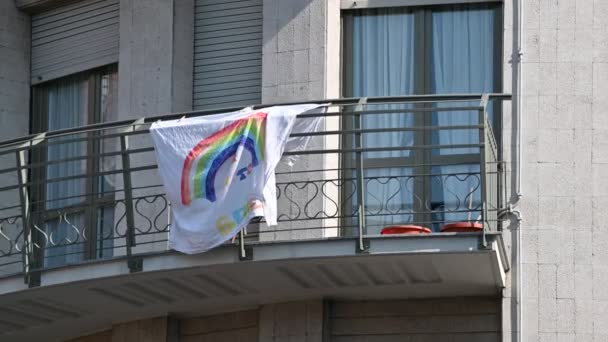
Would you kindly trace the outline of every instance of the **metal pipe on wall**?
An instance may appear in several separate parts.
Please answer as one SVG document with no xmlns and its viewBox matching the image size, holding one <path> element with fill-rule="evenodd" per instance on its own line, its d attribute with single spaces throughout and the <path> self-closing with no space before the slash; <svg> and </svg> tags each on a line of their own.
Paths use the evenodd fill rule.
<svg viewBox="0 0 608 342">
<path fill-rule="evenodd" d="M 513 129 L 515 130 L 517 144 L 515 152 L 516 172 L 515 177 L 515 196 L 512 196 L 511 204 L 509 204 L 508 214 L 516 220 L 516 226 L 512 229 L 513 233 L 512 244 L 513 254 L 516 259 L 513 263 L 512 272 L 513 280 L 512 284 L 515 300 L 516 307 L 514 320 L 516 325 L 512 332 L 512 341 L 517 342 L 523 341 L 523 317 L 522 292 L 523 288 L 522 273 L 522 251 L 521 226 L 522 216 L 519 210 L 513 209 L 513 205 L 519 202 L 522 197 L 522 160 L 523 150 L 522 119 L 522 66 L 521 62 L 523 54 L 522 44 L 523 36 L 523 0 L 513 0 L 513 25 L 514 33 L 512 58 L 513 76 L 512 84 L 513 88 L 512 116 L 516 119 Z"/>
<path fill-rule="evenodd" d="M 516 131 L 517 135 L 517 161 L 516 195 L 518 201 L 522 196 L 522 154 L 523 150 L 522 121 L 522 99 L 521 95 L 522 89 L 522 66 L 521 62 L 523 54 L 522 42 L 523 36 L 523 12 L 521 0 L 514 0 L 514 12 L 517 18 L 514 26 L 517 31 L 515 46 L 514 61 L 516 65 L 516 75 L 515 106 L 517 121 Z"/>
</svg>

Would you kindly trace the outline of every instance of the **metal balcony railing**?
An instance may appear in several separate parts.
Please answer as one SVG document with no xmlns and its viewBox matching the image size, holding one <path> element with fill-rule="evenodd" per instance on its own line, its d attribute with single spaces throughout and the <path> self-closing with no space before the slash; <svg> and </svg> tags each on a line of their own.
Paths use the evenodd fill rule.
<svg viewBox="0 0 608 342">
<path fill-rule="evenodd" d="M 238 245 L 241 257 L 247 257 L 246 245 L 274 241 L 332 238 L 358 238 L 360 249 L 365 250 L 365 237 L 379 234 L 383 227 L 399 224 L 414 224 L 427 227 L 437 233 L 448 222 L 475 221 L 483 224 L 483 232 L 500 230 L 499 214 L 504 203 L 504 170 L 500 161 L 500 150 L 492 127 L 498 128 L 502 101 L 510 99 L 508 94 L 472 94 L 355 98 L 319 101 L 329 105 L 325 114 L 301 114 L 299 120 L 321 115 L 325 117 L 324 130 L 312 133 L 308 150 L 286 154 L 299 156 L 294 167 L 281 164 L 277 170 L 277 192 L 279 207 L 279 225 L 270 228 L 261 220 L 254 220 L 238 238 L 228 243 Z M 23 273 L 30 285 L 35 285 L 42 270 L 94 260 L 124 257 L 133 271 L 138 269 L 138 256 L 144 253 L 164 251 L 171 224 L 171 208 L 157 174 L 154 152 L 147 128 L 153 121 L 208 115 L 240 109 L 226 108 L 216 110 L 174 114 L 129 121 L 103 123 L 28 136 L 0 143 L 0 276 Z"/>
</svg>

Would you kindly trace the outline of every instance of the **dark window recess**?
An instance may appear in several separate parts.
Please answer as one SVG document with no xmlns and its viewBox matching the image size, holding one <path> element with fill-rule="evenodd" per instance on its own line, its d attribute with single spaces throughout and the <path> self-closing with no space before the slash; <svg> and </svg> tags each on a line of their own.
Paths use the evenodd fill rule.
<svg viewBox="0 0 608 342">
<path fill-rule="evenodd" d="M 343 11 L 343 97 L 389 96 L 422 94 L 448 94 L 499 93 L 502 88 L 502 4 L 492 3 L 410 7 L 362 9 Z M 393 111 L 385 114 L 362 115 L 362 129 L 377 129 L 397 127 L 449 127 L 442 130 L 417 130 L 363 134 L 363 147 L 409 146 L 413 147 L 438 146 L 443 147 L 363 153 L 365 181 L 366 226 L 369 234 L 376 234 L 384 226 L 394 224 L 417 223 L 437 231 L 444 222 L 478 219 L 480 212 L 480 149 L 476 147 L 450 148 L 450 145 L 479 144 L 479 131 L 475 129 L 449 129 L 450 126 L 472 126 L 478 124 L 478 111 L 436 111 L 399 113 L 399 109 L 450 107 L 464 103 L 446 102 L 433 104 L 373 106 L 374 110 Z M 490 103 L 487 109 L 496 140 L 500 143 L 500 103 Z M 356 159 L 354 154 L 344 158 L 343 162 L 346 167 L 354 167 Z M 343 123 L 346 129 L 355 127 L 353 116 L 347 116 Z M 342 137 L 346 145 L 354 146 L 354 136 Z M 478 102 L 463 105 L 478 106 Z M 348 172 L 344 177 L 355 177 Z M 354 202 L 350 211 L 356 211 Z"/>
<path fill-rule="evenodd" d="M 31 150 L 30 161 L 33 166 L 30 170 L 32 181 L 32 218 L 36 227 L 33 238 L 42 247 L 34 250 L 35 261 L 39 266 L 49 267 L 68 264 L 84 260 L 111 257 L 114 234 L 114 196 L 116 174 L 100 174 L 116 168 L 116 156 L 102 158 L 101 154 L 117 150 L 120 146 L 117 138 L 104 138 L 99 132 L 93 131 L 76 135 L 50 138 Z M 117 120 L 117 66 L 112 65 L 62 78 L 33 87 L 32 133 L 67 129 L 100 122 Z"/>
</svg>

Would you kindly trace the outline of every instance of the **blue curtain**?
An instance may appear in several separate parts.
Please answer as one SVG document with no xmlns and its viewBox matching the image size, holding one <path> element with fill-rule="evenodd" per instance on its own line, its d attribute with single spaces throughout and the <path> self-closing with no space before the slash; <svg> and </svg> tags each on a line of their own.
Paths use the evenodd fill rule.
<svg viewBox="0 0 608 342">
<path fill-rule="evenodd" d="M 348 66 L 352 74 L 352 96 L 382 96 L 405 95 L 428 92 L 440 94 L 493 92 L 496 85 L 494 80 L 495 36 L 496 9 L 490 5 L 464 4 L 451 6 L 427 7 L 419 18 L 431 19 L 430 32 L 415 32 L 415 15 L 405 8 L 365 10 L 354 14 L 352 18 L 352 66 Z M 455 221 L 468 219 L 469 214 L 463 211 L 478 207 L 480 202 L 479 165 L 464 165 L 431 166 L 431 192 L 430 197 L 414 192 L 414 183 L 420 181 L 419 177 L 407 177 L 413 174 L 411 168 L 382 168 L 366 170 L 367 183 L 366 194 L 368 225 L 376 227 L 367 233 L 377 233 L 380 227 L 393 223 L 405 223 L 413 221 L 412 215 L 400 214 L 411 210 L 414 204 L 419 202 L 432 213 L 433 221 Z M 363 128 L 409 127 L 414 123 L 413 114 L 367 114 L 363 119 Z M 364 134 L 363 147 L 411 146 L 414 142 L 414 133 L 390 133 Z M 433 131 L 431 138 L 433 144 L 447 145 L 458 144 L 475 144 L 479 142 L 477 130 L 455 130 Z M 445 126 L 478 124 L 478 112 L 452 112 L 434 112 L 431 117 L 432 124 Z M 423 35 L 430 46 L 430 56 L 426 56 L 430 70 L 426 70 L 415 62 L 415 34 Z M 365 160 L 403 158 L 412 157 L 411 150 L 364 153 Z M 435 156 L 479 154 L 479 148 L 442 148 L 430 152 Z M 415 75 L 420 75 L 425 79 L 430 79 L 430 84 L 415 84 Z M 403 107 L 384 105 L 384 109 L 398 109 Z M 432 224 L 433 230 L 439 230 L 439 224 Z M 475 219 L 479 212 L 475 211 L 470 218 Z M 454 102 L 441 105 L 453 106 Z"/>
<path fill-rule="evenodd" d="M 59 218 L 46 221 L 44 227 L 47 238 L 52 239 L 45 250 L 45 265 L 49 267 L 79 262 L 83 259 L 85 246 L 84 238 L 90 238 L 94 229 L 97 233 L 96 254 L 98 258 L 112 257 L 113 249 L 114 205 L 104 206 L 100 205 L 95 208 L 96 222 L 85 222 L 83 202 L 87 199 L 87 181 L 96 183 L 96 190 L 98 198 L 113 196 L 116 175 L 105 175 L 93 179 L 77 178 L 46 183 L 45 208 L 50 213 L 66 213 Z M 46 123 L 48 131 L 52 131 L 86 125 L 95 122 L 113 121 L 117 119 L 118 77 L 116 70 L 108 70 L 99 74 L 99 107 L 95 112 L 95 117 L 90 116 L 89 89 L 91 83 L 90 74 L 84 73 L 60 79 L 44 86 L 46 99 Z M 87 170 L 87 160 L 66 161 L 66 159 L 82 157 L 87 155 L 89 146 L 94 146 L 98 154 L 119 151 L 119 146 L 117 138 L 98 139 L 96 145 L 86 141 L 72 141 L 81 138 L 91 138 L 91 135 L 81 134 L 50 139 L 46 157 L 48 161 L 62 161 L 49 164 L 46 168 L 47 179 L 53 179 L 89 175 L 93 172 L 105 172 L 115 170 L 121 156 L 111 156 L 96 158 L 99 165 L 97 170 Z M 74 206 L 78 206 L 78 210 L 65 209 Z"/>
<path fill-rule="evenodd" d="M 88 102 L 88 88 L 87 77 L 75 76 L 56 82 L 47 88 L 47 130 L 51 131 L 79 126 L 87 124 Z M 72 213 L 46 223 L 46 229 L 50 242 L 45 250 L 45 266 L 53 266 L 80 261 L 83 257 L 84 243 L 81 232 L 84 227 L 84 217 L 82 213 Z M 55 208 L 60 213 L 66 213 L 64 208 L 75 205 L 84 201 L 86 181 L 85 177 L 47 183 L 46 190 L 46 208 L 52 212 Z M 50 144 L 47 149 L 47 158 L 48 162 L 63 160 L 67 158 L 86 156 L 86 143 L 69 141 L 82 136 L 67 135 L 69 136 L 50 139 Z M 86 174 L 86 160 L 64 161 L 54 164 L 49 164 L 46 169 L 47 179 L 75 176 Z"/>
<path fill-rule="evenodd" d="M 414 51 L 414 15 L 401 9 L 378 9 L 368 11 L 363 15 L 356 15 L 353 19 L 353 65 L 352 80 L 353 96 L 388 96 L 414 93 Z M 398 114 L 376 114 L 363 116 L 363 128 L 378 128 L 411 126 L 413 121 L 413 115 L 408 112 Z M 395 133 L 368 133 L 364 135 L 364 147 L 385 147 L 387 143 L 394 145 L 408 146 L 413 144 L 413 133 L 399 132 Z M 366 153 L 366 158 L 380 158 L 409 156 L 409 151 L 383 151 Z M 404 105 L 385 105 L 380 107 L 376 106 L 369 109 L 399 109 Z"/>
<path fill-rule="evenodd" d="M 97 207 L 97 247 L 96 254 L 98 258 L 107 258 L 113 256 L 114 238 L 114 205 Z M 100 116 L 97 121 L 102 122 L 115 121 L 118 117 L 117 113 L 118 95 L 118 74 L 115 70 L 110 72 L 102 74 L 100 80 Z M 97 189 L 98 197 L 114 196 L 116 178 L 116 174 L 108 174 L 103 176 L 97 177 Z M 100 154 L 115 152 L 120 150 L 120 144 L 118 139 L 114 138 L 105 138 L 100 140 L 97 149 Z M 98 167 L 100 172 L 116 171 L 120 156 L 105 156 L 97 159 L 99 163 Z M 116 133 L 113 131 L 105 131 L 104 134 L 111 134 Z"/>
<path fill-rule="evenodd" d="M 414 14 L 403 9 L 377 9 L 366 11 L 364 15 L 355 15 L 353 19 L 353 31 L 352 44 L 353 48 L 352 79 L 353 96 L 386 96 L 414 93 L 414 74 L 415 70 L 414 59 Z M 412 207 L 413 187 L 408 176 L 412 173 L 411 168 L 366 168 L 364 175 L 366 183 L 365 198 L 368 234 L 377 234 L 384 225 L 412 221 L 412 216 L 398 214 L 405 212 L 410 213 Z M 413 125 L 413 113 L 381 113 L 362 116 L 362 128 L 366 129 L 400 127 L 407 127 Z M 363 135 L 363 147 L 409 146 L 413 145 L 414 137 L 412 132 L 368 133 Z M 386 158 L 400 158 L 409 157 L 411 151 L 364 152 L 363 157 L 367 160 Z M 403 109 L 404 105 L 383 105 L 379 106 L 368 106 L 368 110 L 390 110 Z"/>
<path fill-rule="evenodd" d="M 432 27 L 431 92 L 439 94 L 460 93 L 482 93 L 493 92 L 495 88 L 495 67 L 494 62 L 496 47 L 495 30 L 496 10 L 487 5 L 455 5 L 444 9 L 432 12 Z M 476 220 L 480 213 L 480 187 L 479 164 L 469 165 L 449 165 L 432 167 L 432 198 L 433 208 L 437 213 L 433 220 L 446 221 Z M 433 144 L 445 145 L 462 144 L 479 144 L 479 130 L 443 130 L 434 132 L 432 139 Z M 479 115 L 477 111 L 450 111 L 432 113 L 433 125 L 449 126 L 456 125 L 474 125 L 478 123 Z M 479 149 L 474 147 L 469 148 L 449 148 L 433 150 L 434 155 L 479 154 Z M 456 103 L 446 103 L 441 106 L 452 106 Z M 464 103 L 464 105 L 478 105 L 478 103 Z M 469 212 L 465 212 L 473 208 L 478 208 Z M 440 228 L 435 224 L 434 229 Z"/>
</svg>

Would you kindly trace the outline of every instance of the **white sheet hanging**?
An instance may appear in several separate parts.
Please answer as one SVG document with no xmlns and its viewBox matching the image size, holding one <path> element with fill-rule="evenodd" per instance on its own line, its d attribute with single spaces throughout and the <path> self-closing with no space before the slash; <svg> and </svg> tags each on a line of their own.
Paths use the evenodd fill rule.
<svg viewBox="0 0 608 342">
<path fill-rule="evenodd" d="M 169 247 L 188 254 L 203 252 L 219 245 L 235 236 L 253 217 L 264 216 L 268 225 L 276 225 L 277 209 L 274 171 L 287 144 L 298 114 L 317 108 L 318 104 L 273 107 L 256 110 L 246 109 L 235 112 L 195 118 L 154 123 L 149 130 L 154 141 L 159 173 L 172 207 L 173 221 L 169 236 Z M 304 132 L 318 129 L 321 118 L 311 118 L 298 125 L 297 132 Z M 303 150 L 308 142 L 307 138 L 293 139 L 289 141 L 290 150 L 298 151 Z"/>
</svg>

